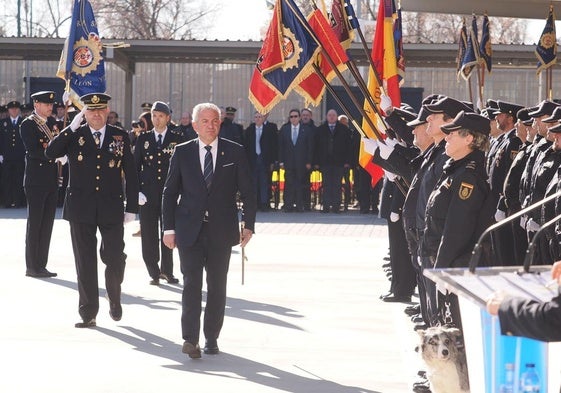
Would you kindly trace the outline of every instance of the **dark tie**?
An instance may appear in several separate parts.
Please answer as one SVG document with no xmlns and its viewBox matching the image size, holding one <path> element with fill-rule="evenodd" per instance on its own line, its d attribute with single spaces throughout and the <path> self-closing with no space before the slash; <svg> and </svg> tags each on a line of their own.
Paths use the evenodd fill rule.
<svg viewBox="0 0 561 393">
<path fill-rule="evenodd" d="M 208 145 L 204 147 L 207 151 L 205 155 L 204 164 L 204 169 L 203 174 L 205 182 L 207 186 L 207 190 L 210 187 L 212 181 L 213 171 L 213 162 L 211 150 L 213 148 L 209 145 Z"/>
<path fill-rule="evenodd" d="M 14 126 L 16 126 L 17 122 L 16 120 L 12 120 L 13 127 Z"/>
<path fill-rule="evenodd" d="M 298 135 L 298 131 L 297 127 L 293 126 L 292 129 L 292 139 L 293 145 L 295 145 L 297 141 Z"/>
<path fill-rule="evenodd" d="M 157 147 L 159 149 L 163 148 L 162 147 L 162 134 L 158 134 Z"/>
<path fill-rule="evenodd" d="M 100 131 L 96 131 L 93 133 L 95 144 L 96 142 L 96 146 L 99 150 L 100 146 L 100 141 L 101 133 Z"/>
<path fill-rule="evenodd" d="M 334 130 L 335 126 L 333 125 L 329 125 L 330 131 L 332 135 L 334 132 Z"/>
</svg>

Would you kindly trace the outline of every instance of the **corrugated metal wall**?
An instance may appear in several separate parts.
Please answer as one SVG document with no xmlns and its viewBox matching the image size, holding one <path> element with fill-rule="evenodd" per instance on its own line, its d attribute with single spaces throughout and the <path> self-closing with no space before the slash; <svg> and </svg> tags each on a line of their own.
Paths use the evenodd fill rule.
<svg viewBox="0 0 561 393">
<path fill-rule="evenodd" d="M 248 99 L 248 87 L 254 65 L 220 64 L 138 63 L 133 81 L 133 117 L 140 113 L 140 105 L 147 101 L 161 100 L 170 103 L 173 111 L 173 119 L 178 121 L 183 111 L 190 111 L 196 103 L 211 101 L 220 106 L 233 106 L 238 108 L 236 120 L 246 126 L 251 122 L 254 110 Z M 538 102 L 538 89 L 539 81 L 536 77 L 534 69 L 495 69 L 492 74 L 486 76 L 484 94 L 484 98 L 490 97 L 530 105 Z M 15 99 L 26 102 L 24 77 L 54 77 L 58 62 L 3 60 L 0 64 L 0 104 Z M 404 87 L 423 87 L 426 95 L 434 92 L 451 96 L 463 100 L 469 100 L 469 91 L 464 80 L 457 81 L 455 69 L 438 68 L 407 68 Z M 113 63 L 106 63 L 107 92 L 112 95 L 111 108 L 119 113 L 124 113 L 125 73 Z M 292 92 L 288 98 L 277 105 L 270 114 L 270 120 L 279 124 L 286 122 L 289 110 L 293 108 L 303 108 L 304 99 Z M 314 108 L 314 120 L 318 123 L 324 118 L 325 108 Z M 472 79 L 474 101 L 478 101 L 474 75 Z M 554 91 L 554 97 L 559 96 L 560 90 L 558 82 Z M 560 80 L 561 74 L 555 69 L 554 80 Z M 125 126 L 130 119 L 122 119 Z M 336 79 L 332 82 L 336 85 L 340 83 Z"/>
</svg>

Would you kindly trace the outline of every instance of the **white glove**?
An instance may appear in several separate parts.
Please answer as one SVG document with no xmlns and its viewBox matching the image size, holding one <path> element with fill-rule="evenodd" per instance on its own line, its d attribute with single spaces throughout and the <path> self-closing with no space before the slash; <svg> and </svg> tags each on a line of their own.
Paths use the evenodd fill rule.
<svg viewBox="0 0 561 393">
<path fill-rule="evenodd" d="M 520 225 L 525 231 L 526 229 L 526 223 L 528 219 L 528 217 L 526 216 L 522 216 L 520 220 Z"/>
<path fill-rule="evenodd" d="M 376 140 L 374 139 L 361 138 L 364 148 L 364 152 L 365 151 L 373 156 L 375 152 L 378 147 L 378 144 Z"/>
<path fill-rule="evenodd" d="M 494 217 L 496 222 L 502 221 L 502 220 L 506 218 L 506 216 L 505 212 L 499 209 L 497 209 L 497 210 Z"/>
<path fill-rule="evenodd" d="M 388 171 L 384 170 L 385 175 L 388 180 L 392 182 L 394 181 L 397 176 L 395 174 Z"/>
<path fill-rule="evenodd" d="M 3 163 L 3 159 L 4 159 L 2 154 L 1 156 L 0 154 L 0 164 Z"/>
<path fill-rule="evenodd" d="M 136 216 L 136 214 L 128 212 L 125 212 L 124 215 L 124 224 L 127 224 L 135 220 Z"/>
<path fill-rule="evenodd" d="M 84 116 L 84 114 L 87 110 L 87 106 L 84 105 L 84 106 L 80 112 L 76 115 L 70 124 L 70 127 L 72 131 L 76 131 L 79 127 L 82 122 L 82 120 Z"/>
<path fill-rule="evenodd" d="M 400 219 L 400 215 L 397 213 L 392 212 L 391 214 L 390 212 L 390 221 L 394 223 L 396 222 Z"/>
<path fill-rule="evenodd" d="M 70 93 L 67 91 L 66 90 L 63 94 L 62 99 L 63 104 L 68 105 L 68 106 L 72 104 L 70 97 Z"/>
<path fill-rule="evenodd" d="M 539 230 L 540 229 L 540 225 L 537 223 L 531 218 L 527 221 L 526 226 L 526 228 L 528 232 L 535 232 Z"/>
<path fill-rule="evenodd" d="M 138 199 L 138 203 L 141 207 L 142 206 L 147 202 L 147 199 L 145 195 L 141 192 L 139 192 Z"/>
<path fill-rule="evenodd" d="M 386 144 L 391 147 L 394 147 L 400 142 L 396 139 L 390 138 L 386 138 L 385 141 Z"/>
<path fill-rule="evenodd" d="M 55 162 L 58 162 L 62 164 L 60 165 L 65 165 L 67 162 L 67 156 L 65 155 L 66 156 L 59 157 L 55 159 Z"/>
<path fill-rule="evenodd" d="M 381 142 L 379 142 L 378 145 L 380 152 L 380 156 L 385 160 L 390 156 L 394 149 L 393 146 L 390 146 Z"/>
<path fill-rule="evenodd" d="M 387 114 L 391 113 L 391 112 L 393 109 L 391 98 L 383 94 L 382 94 L 380 98 L 380 108 Z"/>
</svg>

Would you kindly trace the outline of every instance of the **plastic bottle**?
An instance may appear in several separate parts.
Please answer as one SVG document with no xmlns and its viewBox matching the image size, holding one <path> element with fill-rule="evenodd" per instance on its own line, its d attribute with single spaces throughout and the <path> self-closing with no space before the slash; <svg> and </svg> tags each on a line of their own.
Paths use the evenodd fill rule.
<svg viewBox="0 0 561 393">
<path fill-rule="evenodd" d="M 514 391 L 514 364 L 512 363 L 505 363 L 504 370 L 504 382 L 500 387 L 499 392 L 502 393 L 513 393 Z"/>
<path fill-rule="evenodd" d="M 535 369 L 535 363 L 527 363 L 525 371 L 521 374 L 520 387 L 520 392 L 527 393 L 540 393 L 540 380 L 538 375 Z"/>
</svg>

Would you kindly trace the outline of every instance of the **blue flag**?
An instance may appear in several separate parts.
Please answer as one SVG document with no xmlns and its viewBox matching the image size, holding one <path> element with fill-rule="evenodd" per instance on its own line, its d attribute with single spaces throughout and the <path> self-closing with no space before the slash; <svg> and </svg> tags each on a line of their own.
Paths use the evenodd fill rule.
<svg viewBox="0 0 561 393">
<path fill-rule="evenodd" d="M 80 107 L 79 97 L 88 93 L 105 92 L 106 88 L 105 68 L 102 53 L 102 44 L 99 35 L 92 7 L 88 0 L 75 0 L 73 10 L 70 31 L 64 45 L 56 76 L 66 80 L 72 102 Z"/>
<path fill-rule="evenodd" d="M 460 75 L 464 57 L 466 52 L 467 44 L 467 29 L 465 19 L 464 17 L 459 37 L 459 45 L 457 57 L 456 61 L 457 63 L 457 73 L 458 81 L 460 76 Z"/>
<path fill-rule="evenodd" d="M 484 63 L 489 73 L 491 72 L 492 66 L 492 50 L 490 36 L 489 18 L 486 13 L 483 17 L 482 31 L 481 40 L 479 48 L 479 52 L 482 63 Z"/>
<path fill-rule="evenodd" d="M 543 70 L 548 68 L 552 65 L 556 63 L 556 59 L 557 45 L 556 41 L 555 18 L 553 10 L 553 6 L 550 6 L 549 14 L 538 44 L 535 50 L 535 54 L 538 60 L 537 73 L 538 74 Z"/>
<path fill-rule="evenodd" d="M 479 48 L 477 36 L 478 32 L 477 25 L 477 20 L 474 14 L 472 20 L 472 25 L 467 38 L 467 42 L 466 51 L 462 61 L 461 68 L 461 75 L 466 81 L 470 78 L 473 70 L 479 61 Z"/>
</svg>

